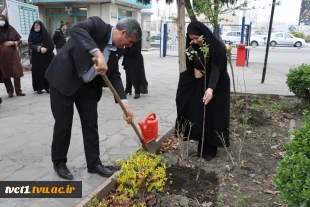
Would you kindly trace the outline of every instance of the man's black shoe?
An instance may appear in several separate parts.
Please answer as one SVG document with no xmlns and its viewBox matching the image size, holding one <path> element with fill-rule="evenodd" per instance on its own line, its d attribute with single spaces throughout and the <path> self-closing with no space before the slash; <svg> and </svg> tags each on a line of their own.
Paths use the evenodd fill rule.
<svg viewBox="0 0 310 207">
<path fill-rule="evenodd" d="M 65 163 L 61 163 L 57 165 L 54 165 L 54 169 L 57 173 L 59 177 L 67 180 L 73 180 L 74 178 L 73 176 L 67 167 Z"/>
<path fill-rule="evenodd" d="M 93 168 L 89 168 L 88 171 L 90 173 L 97 173 L 101 176 L 105 177 L 109 177 L 113 175 L 114 172 L 111 170 L 107 168 L 102 165 L 98 165 Z"/>
<path fill-rule="evenodd" d="M 134 99 L 139 99 L 140 98 L 140 94 L 135 94 Z"/>
</svg>

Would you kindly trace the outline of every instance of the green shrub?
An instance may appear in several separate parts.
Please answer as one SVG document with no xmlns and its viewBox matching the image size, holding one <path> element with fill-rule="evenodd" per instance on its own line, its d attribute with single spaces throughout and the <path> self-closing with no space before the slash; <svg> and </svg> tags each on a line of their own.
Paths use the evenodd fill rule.
<svg viewBox="0 0 310 207">
<path fill-rule="evenodd" d="M 299 206 L 310 206 L 310 141 L 310 122 L 306 122 L 300 129 L 293 132 L 295 138 L 291 141 L 284 145 L 287 150 L 287 152 L 283 160 L 279 162 L 276 174 L 274 178 L 274 183 L 276 184 L 277 190 L 281 191 L 280 196 L 283 200 L 287 201 L 289 204 L 293 204 Z"/>
<path fill-rule="evenodd" d="M 292 68 L 290 69 L 288 74 L 287 75 L 287 80 L 286 82 L 288 86 L 290 91 L 294 93 L 298 98 L 302 98 L 307 101 L 309 100 L 310 96 L 310 90 L 309 92 L 310 86 L 310 65 L 304 64 L 302 64 L 296 68 Z"/>
<path fill-rule="evenodd" d="M 305 34 L 301 32 L 293 31 L 289 33 L 293 34 L 292 35 L 298 38 L 303 38 L 304 39 L 305 38 Z"/>
<path fill-rule="evenodd" d="M 308 35 L 305 37 L 305 40 L 308 44 L 310 41 L 310 35 Z"/>
</svg>

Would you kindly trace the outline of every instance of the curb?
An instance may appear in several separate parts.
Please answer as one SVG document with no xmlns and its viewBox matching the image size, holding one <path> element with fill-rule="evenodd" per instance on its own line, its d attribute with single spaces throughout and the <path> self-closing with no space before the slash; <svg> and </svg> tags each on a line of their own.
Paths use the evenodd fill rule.
<svg viewBox="0 0 310 207">
<path fill-rule="evenodd" d="M 255 95 L 261 98 L 267 98 L 265 97 L 270 96 L 271 98 L 278 99 L 282 96 L 283 96 L 285 95 L 273 94 L 255 93 L 250 93 L 236 92 L 236 95 L 240 97 L 241 96 L 250 96 Z M 234 94 L 233 90 L 231 93 L 230 91 L 230 95 L 233 96 Z"/>
<path fill-rule="evenodd" d="M 97 198 L 97 199 L 101 199 L 107 196 L 114 187 L 116 183 L 116 182 L 113 178 L 121 171 L 117 171 L 110 177 L 106 180 L 99 186 L 86 197 L 80 202 L 75 206 L 78 207 L 87 207 L 89 202 L 93 199 L 93 195 L 95 194 Z M 169 138 L 174 132 L 175 130 L 173 126 L 172 128 L 166 131 L 163 136 L 160 137 L 156 139 L 158 146 L 161 146 L 162 142 Z"/>
<path fill-rule="evenodd" d="M 150 48 L 141 49 L 143 50 L 141 51 L 147 52 L 157 50 L 161 49 L 160 48 L 152 47 Z"/>
<path fill-rule="evenodd" d="M 106 197 L 109 193 L 114 187 L 116 183 L 116 181 L 112 179 L 121 171 L 117 171 L 110 177 L 106 180 L 99 186 L 93 191 L 77 205 L 75 206 L 78 207 L 87 207 L 89 202 L 93 199 L 93 195 L 95 194 L 98 199 Z"/>
</svg>

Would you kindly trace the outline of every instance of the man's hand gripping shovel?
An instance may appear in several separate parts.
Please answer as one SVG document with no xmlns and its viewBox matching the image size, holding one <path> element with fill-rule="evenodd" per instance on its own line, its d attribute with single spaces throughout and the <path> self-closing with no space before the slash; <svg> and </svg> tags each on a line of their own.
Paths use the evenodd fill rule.
<svg viewBox="0 0 310 207">
<path fill-rule="evenodd" d="M 158 152 L 159 148 L 159 147 L 155 139 L 152 140 L 147 143 L 145 141 L 141 135 L 139 131 L 134 122 L 131 122 L 131 125 L 138 137 L 141 143 L 143 148 L 147 151 L 155 154 Z M 129 115 L 129 114 L 121 100 L 118 94 L 105 74 L 101 76 L 102 77 L 104 81 L 109 88 L 113 94 L 118 103 L 123 111 L 123 112 L 127 118 Z M 95 65 L 99 65 L 98 64 L 96 57 L 93 57 L 92 59 Z"/>
</svg>

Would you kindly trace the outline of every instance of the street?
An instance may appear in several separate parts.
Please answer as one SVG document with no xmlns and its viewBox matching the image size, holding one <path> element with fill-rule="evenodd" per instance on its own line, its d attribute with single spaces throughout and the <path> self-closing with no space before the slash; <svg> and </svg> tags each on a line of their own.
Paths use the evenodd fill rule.
<svg viewBox="0 0 310 207">
<path fill-rule="evenodd" d="M 268 64 L 272 64 L 290 66 L 296 66 L 302 64 L 300 63 L 305 63 L 309 64 L 310 62 L 310 45 L 306 45 L 300 48 L 292 47 L 275 46 L 277 47 L 269 47 Z M 266 45 L 262 46 L 260 46 L 255 48 L 251 48 L 250 50 L 250 54 L 249 63 L 264 63 L 266 50 Z"/>
</svg>

